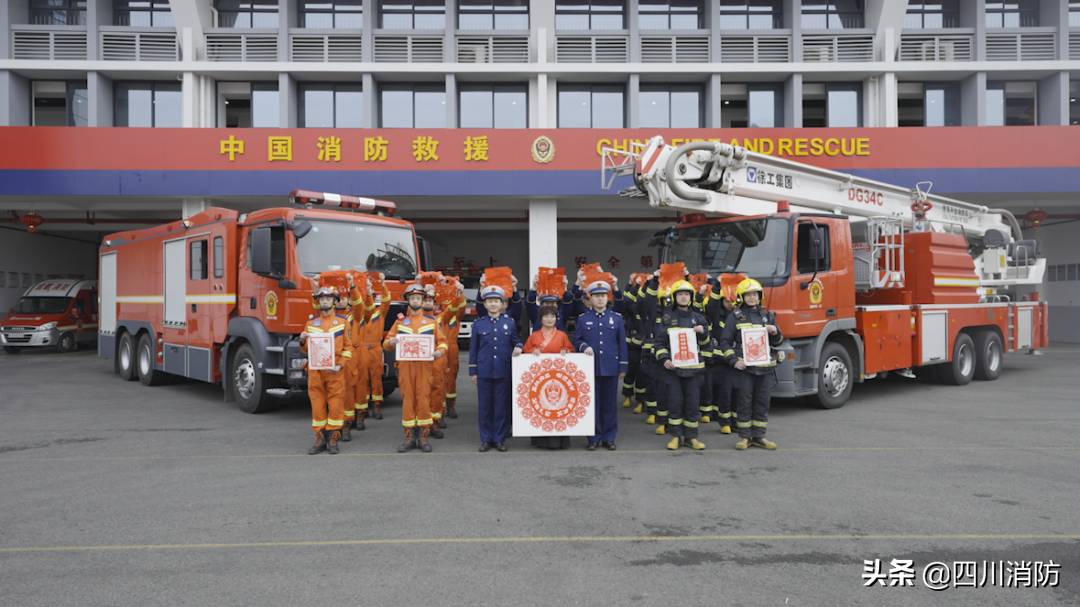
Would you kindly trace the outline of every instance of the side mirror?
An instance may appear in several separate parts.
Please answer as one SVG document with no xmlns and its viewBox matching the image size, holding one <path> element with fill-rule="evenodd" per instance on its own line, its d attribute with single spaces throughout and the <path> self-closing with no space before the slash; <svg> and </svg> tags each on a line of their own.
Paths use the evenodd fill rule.
<svg viewBox="0 0 1080 607">
<path fill-rule="evenodd" d="M 271 252 L 271 229 L 267 227 L 254 228 L 251 235 L 252 243 L 252 256 L 251 265 L 252 271 L 256 274 L 264 276 L 273 276 L 274 274 L 271 261 L 272 257 Z"/>
<path fill-rule="evenodd" d="M 9 308 L 8 312 L 9 314 L 13 313 L 14 308 Z"/>
<path fill-rule="evenodd" d="M 818 227 L 810 229 L 809 255 L 811 260 L 822 261 L 825 259 L 825 243 L 826 233 L 825 229 Z"/>
<path fill-rule="evenodd" d="M 296 283 L 292 280 L 283 278 L 278 281 L 278 287 L 282 289 L 296 289 L 297 287 Z"/>
<path fill-rule="evenodd" d="M 293 227 L 293 231 L 294 237 L 298 240 L 302 238 L 308 234 L 311 230 L 313 226 L 309 221 L 302 221 Z"/>
<path fill-rule="evenodd" d="M 77 310 L 72 310 L 69 312 L 69 316 L 72 318 L 78 318 L 79 314 L 78 314 Z"/>
</svg>

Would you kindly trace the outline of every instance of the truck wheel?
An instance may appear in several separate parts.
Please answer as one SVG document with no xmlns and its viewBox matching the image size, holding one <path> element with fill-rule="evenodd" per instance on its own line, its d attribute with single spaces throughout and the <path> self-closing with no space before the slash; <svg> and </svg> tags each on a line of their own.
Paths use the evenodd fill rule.
<svg viewBox="0 0 1080 607">
<path fill-rule="evenodd" d="M 939 383 L 938 375 L 938 371 L 941 365 L 932 365 L 913 367 L 913 371 L 917 377 L 925 383 Z"/>
<path fill-rule="evenodd" d="M 127 381 L 132 381 L 138 378 L 135 368 L 136 350 L 133 337 L 129 332 L 124 332 L 120 338 L 117 351 L 117 357 L 119 372 L 122 380 Z"/>
<path fill-rule="evenodd" d="M 975 372 L 977 357 L 973 341 L 970 336 L 964 333 L 959 333 L 954 343 L 951 362 L 939 365 L 938 376 L 940 382 L 949 385 L 965 385 L 970 382 Z"/>
<path fill-rule="evenodd" d="M 11 354 L 17 354 L 21 351 L 21 347 L 8 346 L 4 346 L 3 348 L 6 353 Z"/>
<path fill-rule="evenodd" d="M 77 346 L 74 334 L 70 332 L 66 332 L 61 335 L 57 346 L 57 350 L 62 353 L 69 353 L 75 351 Z"/>
<path fill-rule="evenodd" d="M 817 393 L 809 398 L 819 407 L 825 409 L 833 409 L 841 407 L 845 404 L 850 396 L 853 384 L 853 372 L 851 359 L 847 349 L 838 343 L 830 342 L 825 344 L 821 354 L 822 363 L 817 372 Z"/>
<path fill-rule="evenodd" d="M 252 347 L 245 343 L 238 348 L 233 358 L 226 381 L 228 381 L 239 410 L 253 414 L 265 412 L 270 406 L 274 398 L 266 393 L 268 378 L 262 373 L 258 371 L 258 363 Z"/>
<path fill-rule="evenodd" d="M 168 374 L 155 368 L 155 358 L 156 350 L 153 343 L 152 337 L 148 334 L 144 334 L 140 337 L 137 352 L 137 368 L 140 382 L 145 386 L 157 386 L 165 384 L 168 379 Z"/>
<path fill-rule="evenodd" d="M 1003 361 L 1003 350 L 1001 337 L 994 331 L 985 330 L 976 334 L 974 340 L 974 347 L 976 355 L 976 362 L 974 374 L 974 379 L 988 381 L 996 380 L 1000 375 Z"/>
</svg>

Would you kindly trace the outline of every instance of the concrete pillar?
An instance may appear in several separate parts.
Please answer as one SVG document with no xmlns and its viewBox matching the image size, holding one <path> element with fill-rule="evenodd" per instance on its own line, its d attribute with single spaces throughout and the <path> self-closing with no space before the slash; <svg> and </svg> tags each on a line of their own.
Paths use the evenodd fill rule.
<svg viewBox="0 0 1080 607">
<path fill-rule="evenodd" d="M 720 74 L 712 74 L 706 82 L 704 99 L 705 107 L 704 117 L 705 123 L 705 128 L 720 128 L 721 124 L 721 110 L 722 106 L 721 91 L 721 78 Z"/>
<path fill-rule="evenodd" d="M 879 77 L 878 84 L 878 121 L 877 126 L 886 127 L 894 127 L 898 125 L 897 88 L 897 77 L 895 73 L 891 72 L 887 72 Z"/>
<path fill-rule="evenodd" d="M 782 126 L 786 128 L 798 128 L 802 127 L 802 99 L 803 83 L 802 74 L 798 73 L 791 75 L 784 83 L 784 121 Z"/>
<path fill-rule="evenodd" d="M 538 123 L 537 128 L 555 128 L 557 124 L 557 82 L 555 78 L 546 74 L 538 74 L 538 93 L 539 97 L 538 118 Z"/>
<path fill-rule="evenodd" d="M 555 4 L 554 0 L 537 0 L 530 3 L 530 23 L 532 43 L 533 47 L 536 51 L 536 55 L 533 60 L 539 63 L 545 63 L 554 62 Z"/>
<path fill-rule="evenodd" d="M 641 63 L 641 38 L 638 24 L 639 0 L 626 0 L 625 5 L 627 8 L 625 25 L 629 32 L 629 63 Z"/>
<path fill-rule="evenodd" d="M 985 0 L 968 0 L 959 3 L 960 11 L 960 27 L 965 28 L 975 28 L 973 55 L 974 61 L 986 61 L 986 53 Z"/>
<path fill-rule="evenodd" d="M 977 72 L 961 81 L 961 126 L 985 126 L 987 122 L 985 101 L 986 87 L 986 72 Z"/>
<path fill-rule="evenodd" d="M 1062 71 L 1051 75 L 1039 81 L 1037 88 L 1037 125 L 1069 125 L 1069 72 Z"/>
<path fill-rule="evenodd" d="M 529 261 L 530 269 L 524 283 L 529 285 L 533 276 L 537 275 L 539 267 L 557 267 L 557 242 L 558 238 L 557 221 L 557 202 L 553 200 L 529 200 Z"/>
<path fill-rule="evenodd" d="M 361 52 L 361 60 L 365 63 L 373 63 L 374 31 L 378 23 L 378 2 L 365 2 L 363 13 L 363 26 Z M 367 117 L 365 113 L 365 127 L 374 124 L 366 121 Z M 367 95 L 367 88 L 365 84 L 364 91 L 366 97 Z"/>
<path fill-rule="evenodd" d="M 792 34 L 791 55 L 792 62 L 802 62 L 802 37 L 801 18 L 802 0 L 783 0 L 783 28 L 791 30 Z"/>
<path fill-rule="evenodd" d="M 446 128 L 458 128 L 458 120 L 459 116 L 458 107 L 458 98 L 456 82 L 456 78 L 454 74 L 447 74 L 445 77 L 445 92 Z"/>
<path fill-rule="evenodd" d="M 365 73 L 362 77 L 362 87 L 364 100 L 363 115 L 363 126 L 366 128 L 379 128 L 378 104 L 379 100 L 378 93 L 378 85 L 371 73 Z M 372 45 L 364 44 L 365 49 Z M 365 23 L 367 23 L 366 16 Z"/>
<path fill-rule="evenodd" d="M 10 59 L 12 51 L 12 40 L 11 25 L 25 24 L 29 24 L 29 2 L 22 2 L 11 1 L 3 3 L 0 7 L 0 60 L 5 59 Z"/>
<path fill-rule="evenodd" d="M 210 200 L 205 198 L 184 198 L 182 202 L 182 219 L 186 219 L 190 217 L 206 210 L 212 206 Z"/>
<path fill-rule="evenodd" d="M 9 70 L 0 70 L 0 126 L 31 126 L 32 99 L 31 84 L 29 80 Z"/>
<path fill-rule="evenodd" d="M 281 73 L 279 76 L 279 105 L 280 114 L 279 127 L 284 128 L 297 128 L 298 122 L 298 87 L 295 79 L 289 73 Z"/>
<path fill-rule="evenodd" d="M 444 34 L 444 63 L 456 63 L 456 30 L 458 22 L 457 0 L 447 0 L 445 4 L 445 12 L 446 28 Z M 447 120 L 447 128 L 455 128 L 450 126 L 451 121 Z"/>
<path fill-rule="evenodd" d="M 113 26 L 113 0 L 88 0 L 87 5 L 87 59 L 91 61 L 102 59 L 101 52 L 99 26 Z"/>
<path fill-rule="evenodd" d="M 626 122 L 625 127 L 630 128 L 638 128 L 640 125 L 640 74 L 631 74 L 628 80 L 626 90 Z"/>
<path fill-rule="evenodd" d="M 294 28 L 298 27 L 298 8 L 299 4 L 298 0 L 279 0 L 278 5 L 279 14 L 278 39 L 278 61 L 283 62 L 288 62 L 290 58 L 289 37 L 289 28 Z"/>
<path fill-rule="evenodd" d="M 89 109 L 88 126 L 95 127 L 114 127 L 114 92 L 112 80 L 99 72 L 87 72 L 88 89 L 87 89 Z"/>
</svg>

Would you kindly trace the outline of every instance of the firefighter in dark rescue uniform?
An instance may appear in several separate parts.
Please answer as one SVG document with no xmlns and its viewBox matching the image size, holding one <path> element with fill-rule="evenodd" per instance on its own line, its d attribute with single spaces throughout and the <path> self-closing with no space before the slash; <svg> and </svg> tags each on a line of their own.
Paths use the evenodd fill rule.
<svg viewBox="0 0 1080 607">
<path fill-rule="evenodd" d="M 705 366 L 700 351 L 707 347 L 711 339 L 706 318 L 692 309 L 695 293 L 693 285 L 686 281 L 678 281 L 672 287 L 673 308 L 661 315 L 659 328 L 654 336 L 654 348 L 657 360 L 663 365 L 662 380 L 667 387 L 668 409 L 668 427 L 673 437 L 666 446 L 673 451 L 680 446 L 689 446 L 696 450 L 702 450 L 706 446 L 698 440 L 699 400 L 705 375 Z M 678 329 L 693 329 L 699 350 L 696 361 L 688 366 L 676 367 L 672 359 L 673 353 L 671 349 L 669 333 Z"/>
<path fill-rule="evenodd" d="M 782 344 L 783 337 L 775 321 L 775 315 L 761 307 L 760 302 L 763 290 L 759 282 L 748 277 L 738 285 L 737 296 L 743 304 L 734 309 L 725 322 L 720 341 L 719 348 L 732 370 L 729 377 L 733 387 L 738 431 L 741 440 L 736 444 L 735 449 L 746 450 L 750 445 L 770 450 L 776 449 L 776 444 L 765 438 L 771 394 L 775 379 L 776 357 L 770 358 L 768 363 L 757 366 L 747 366 L 744 360 L 742 328 L 766 328 L 770 346 L 775 348 Z"/>
</svg>

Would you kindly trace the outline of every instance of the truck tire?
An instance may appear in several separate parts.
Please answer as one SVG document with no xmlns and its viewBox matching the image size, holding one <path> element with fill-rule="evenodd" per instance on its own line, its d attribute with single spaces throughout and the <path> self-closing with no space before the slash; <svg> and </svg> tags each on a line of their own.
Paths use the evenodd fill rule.
<svg viewBox="0 0 1080 607">
<path fill-rule="evenodd" d="M 11 354 L 17 354 L 21 351 L 21 347 L 8 346 L 4 346 L 3 348 L 6 353 Z"/>
<path fill-rule="evenodd" d="M 985 381 L 996 380 L 1000 375 L 1003 364 L 1003 346 L 1001 337 L 993 330 L 985 330 L 977 333 L 974 338 L 974 347 L 976 355 L 976 362 L 974 374 L 974 379 Z"/>
<path fill-rule="evenodd" d="M 944 384 L 959 386 L 969 384 L 975 373 L 977 357 L 973 341 L 970 336 L 964 333 L 959 333 L 956 338 L 952 354 L 952 358 L 949 362 L 939 365 L 938 376 L 939 381 Z"/>
<path fill-rule="evenodd" d="M 913 367 L 913 371 L 917 377 L 925 383 L 939 383 L 938 375 L 938 371 L 941 366 L 940 364 L 936 365 L 930 365 Z"/>
<path fill-rule="evenodd" d="M 69 332 L 65 332 L 60 337 L 57 346 L 57 351 L 61 353 L 69 353 L 75 351 L 77 347 L 76 339 L 73 333 Z"/>
<path fill-rule="evenodd" d="M 258 362 L 251 345 L 244 343 L 236 351 L 232 358 L 229 369 L 229 373 L 225 380 L 229 382 L 229 387 L 240 411 L 253 414 L 262 413 L 269 409 L 274 398 L 266 393 L 266 389 L 269 385 L 269 378 L 258 370 Z"/>
<path fill-rule="evenodd" d="M 168 374 L 155 368 L 156 349 L 154 346 L 152 337 L 145 333 L 140 336 L 137 352 L 136 365 L 140 382 L 145 386 L 157 386 L 165 384 L 168 380 Z"/>
<path fill-rule="evenodd" d="M 136 369 L 136 349 L 133 336 L 128 332 L 125 331 L 121 336 L 117 348 L 117 362 L 120 376 L 123 381 L 132 381 L 139 378 Z"/>
<path fill-rule="evenodd" d="M 822 362 L 817 371 L 817 394 L 808 397 L 816 406 L 825 409 L 833 409 L 841 407 L 846 403 L 850 396 L 854 381 L 854 376 L 851 358 L 846 348 L 835 342 L 827 342 L 822 350 L 820 358 Z"/>
</svg>

